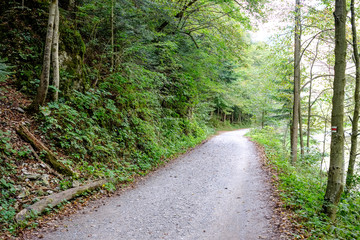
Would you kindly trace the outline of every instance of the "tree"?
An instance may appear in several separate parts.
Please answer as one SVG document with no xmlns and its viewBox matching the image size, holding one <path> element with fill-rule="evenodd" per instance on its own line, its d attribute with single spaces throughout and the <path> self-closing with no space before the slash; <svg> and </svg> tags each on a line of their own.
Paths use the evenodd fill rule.
<svg viewBox="0 0 360 240">
<path fill-rule="evenodd" d="M 351 147 L 350 152 L 349 162 L 346 180 L 346 189 L 348 192 L 352 186 L 353 181 L 354 169 L 357 153 L 357 149 L 358 127 L 359 116 L 360 104 L 360 65 L 359 54 L 357 42 L 357 37 L 355 17 L 356 17 L 355 13 L 354 0 L 351 0 L 351 14 L 352 36 L 353 40 L 352 44 L 353 48 L 353 55 L 356 69 L 355 84 L 354 96 L 355 106 L 353 114 L 352 123 Z"/>
<path fill-rule="evenodd" d="M 45 43 L 44 52 L 42 72 L 40 78 L 40 82 L 39 86 L 37 90 L 37 94 L 33 102 L 29 108 L 37 111 L 39 110 L 39 107 L 45 103 L 46 97 L 48 92 L 50 75 L 51 59 L 51 54 L 53 46 L 54 33 L 54 29 L 56 14 L 58 7 L 58 0 L 51 0 L 49 8 L 49 17 L 48 21 L 46 39 Z"/>
<path fill-rule="evenodd" d="M 311 64 L 310 71 L 309 90 L 308 108 L 307 125 L 307 145 L 306 143 L 307 149 L 307 153 L 309 153 L 310 145 L 310 137 L 311 115 L 311 111 L 312 105 L 313 103 L 311 102 L 312 94 L 313 81 L 314 79 L 313 74 L 313 70 L 315 62 L 317 58 L 319 45 L 320 41 L 318 41 L 316 45 L 315 55 Z"/>
<path fill-rule="evenodd" d="M 54 25 L 52 53 L 52 57 L 53 75 L 53 81 L 55 90 L 54 91 L 53 96 L 53 100 L 57 102 L 58 98 L 60 83 L 59 63 L 59 7 L 57 4 L 56 6 L 55 21 Z"/>
<path fill-rule="evenodd" d="M 113 71 L 114 67 L 114 0 L 112 0 L 111 3 L 111 19 L 110 17 L 111 21 L 111 65 L 110 70 Z"/>
<path fill-rule="evenodd" d="M 299 121 L 300 115 L 299 117 L 300 105 L 300 60 L 301 34 L 300 11 L 300 0 L 296 0 L 295 13 L 295 38 L 294 61 L 294 72 L 293 103 L 292 121 L 291 130 L 291 164 L 295 164 L 297 160 L 297 152 Z"/>
<path fill-rule="evenodd" d="M 346 50 L 347 46 L 346 37 L 346 0 L 336 0 L 335 5 L 334 20 L 335 18 L 335 64 L 334 71 L 335 73 L 333 87 L 331 125 L 334 130 L 331 135 L 330 162 L 326 192 L 324 197 L 323 210 L 329 217 L 332 221 L 336 219 L 337 206 L 344 188 L 344 125 L 344 97 L 345 81 L 346 59 Z"/>
</svg>

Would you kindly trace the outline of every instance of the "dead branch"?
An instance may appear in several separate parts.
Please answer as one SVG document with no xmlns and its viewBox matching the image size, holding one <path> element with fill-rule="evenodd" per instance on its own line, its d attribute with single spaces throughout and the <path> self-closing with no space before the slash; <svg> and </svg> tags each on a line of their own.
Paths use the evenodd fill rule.
<svg viewBox="0 0 360 240">
<path fill-rule="evenodd" d="M 54 207 L 63 202 L 64 201 L 68 201 L 82 194 L 87 191 L 90 191 L 94 189 L 102 186 L 110 181 L 105 179 L 106 180 L 101 180 L 94 182 L 92 182 L 83 186 L 81 186 L 69 189 L 62 192 L 50 195 L 30 206 L 20 211 L 15 217 L 16 221 L 21 221 L 25 220 L 28 215 L 32 214 L 37 214 L 35 215 L 42 213 L 46 208 L 50 207 Z"/>
<path fill-rule="evenodd" d="M 29 142 L 33 147 L 39 151 L 44 151 L 46 156 L 45 157 L 45 163 L 49 164 L 51 167 L 59 173 L 69 176 L 74 176 L 75 174 L 72 170 L 63 164 L 59 161 L 54 153 L 49 149 L 28 130 L 25 126 L 21 125 L 19 125 L 16 130 L 19 135 L 25 140 Z"/>
</svg>

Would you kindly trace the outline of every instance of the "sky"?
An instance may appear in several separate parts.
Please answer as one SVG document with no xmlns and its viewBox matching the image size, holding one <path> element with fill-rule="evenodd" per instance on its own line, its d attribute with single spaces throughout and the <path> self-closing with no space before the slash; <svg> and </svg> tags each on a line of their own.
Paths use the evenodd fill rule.
<svg viewBox="0 0 360 240">
<path fill-rule="evenodd" d="M 259 26 L 250 33 L 252 40 L 256 42 L 263 41 L 269 41 L 271 36 L 272 36 L 279 32 L 279 28 L 280 29 L 287 26 L 291 26 L 293 21 L 292 12 L 295 8 L 295 0 L 281 0 L 277 1 L 271 1 L 264 5 L 264 9 L 268 9 L 272 10 L 267 12 L 266 22 L 262 22 L 258 20 L 254 19 L 252 20 Z M 305 6 L 303 10 L 306 10 L 306 7 L 309 6 L 317 8 L 322 8 L 321 0 L 301 0 L 302 4 Z"/>
</svg>

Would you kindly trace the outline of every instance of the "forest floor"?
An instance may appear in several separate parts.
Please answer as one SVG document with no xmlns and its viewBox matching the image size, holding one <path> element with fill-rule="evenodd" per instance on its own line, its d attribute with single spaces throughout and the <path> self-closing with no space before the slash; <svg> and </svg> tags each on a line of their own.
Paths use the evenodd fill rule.
<svg viewBox="0 0 360 240">
<path fill-rule="evenodd" d="M 220 134 L 168 164 L 138 181 L 129 188 L 120 190 L 111 197 L 92 202 L 75 214 L 45 223 L 42 228 L 27 233 L 21 238 L 30 239 L 133 239 L 235 239 L 239 240 L 264 239 L 292 239 L 291 226 L 288 213 L 284 212 L 272 183 L 270 173 L 263 163 L 263 157 L 257 146 L 244 136 L 247 130 L 238 130 Z"/>
</svg>

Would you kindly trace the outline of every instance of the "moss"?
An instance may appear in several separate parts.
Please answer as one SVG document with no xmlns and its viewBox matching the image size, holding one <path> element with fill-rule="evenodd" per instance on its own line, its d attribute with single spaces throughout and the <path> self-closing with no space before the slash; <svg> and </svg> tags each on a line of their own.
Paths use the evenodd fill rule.
<svg viewBox="0 0 360 240">
<path fill-rule="evenodd" d="M 86 51 L 86 47 L 81 35 L 80 35 L 79 31 L 72 29 L 65 21 L 60 27 L 60 35 L 61 43 L 63 44 L 60 48 L 68 53 L 70 53 L 73 55 L 77 55 L 83 58 Z"/>
<path fill-rule="evenodd" d="M 82 91 L 88 89 L 90 86 L 90 82 L 85 75 L 84 67 L 84 57 L 86 50 L 86 46 L 81 35 L 78 30 L 77 31 L 71 22 L 66 20 L 66 17 L 63 16 L 63 21 L 61 21 L 60 30 L 60 53 L 63 54 L 62 70 L 61 75 L 62 82 L 61 87 L 61 91 L 63 95 L 67 96 L 73 89 Z"/>
<path fill-rule="evenodd" d="M 58 172 L 64 175 L 69 176 L 76 176 L 74 172 L 73 172 L 67 167 L 58 161 L 55 156 L 51 153 L 47 152 L 46 155 L 46 162 L 50 165 L 51 165 L 53 169 L 54 169 Z"/>
</svg>

